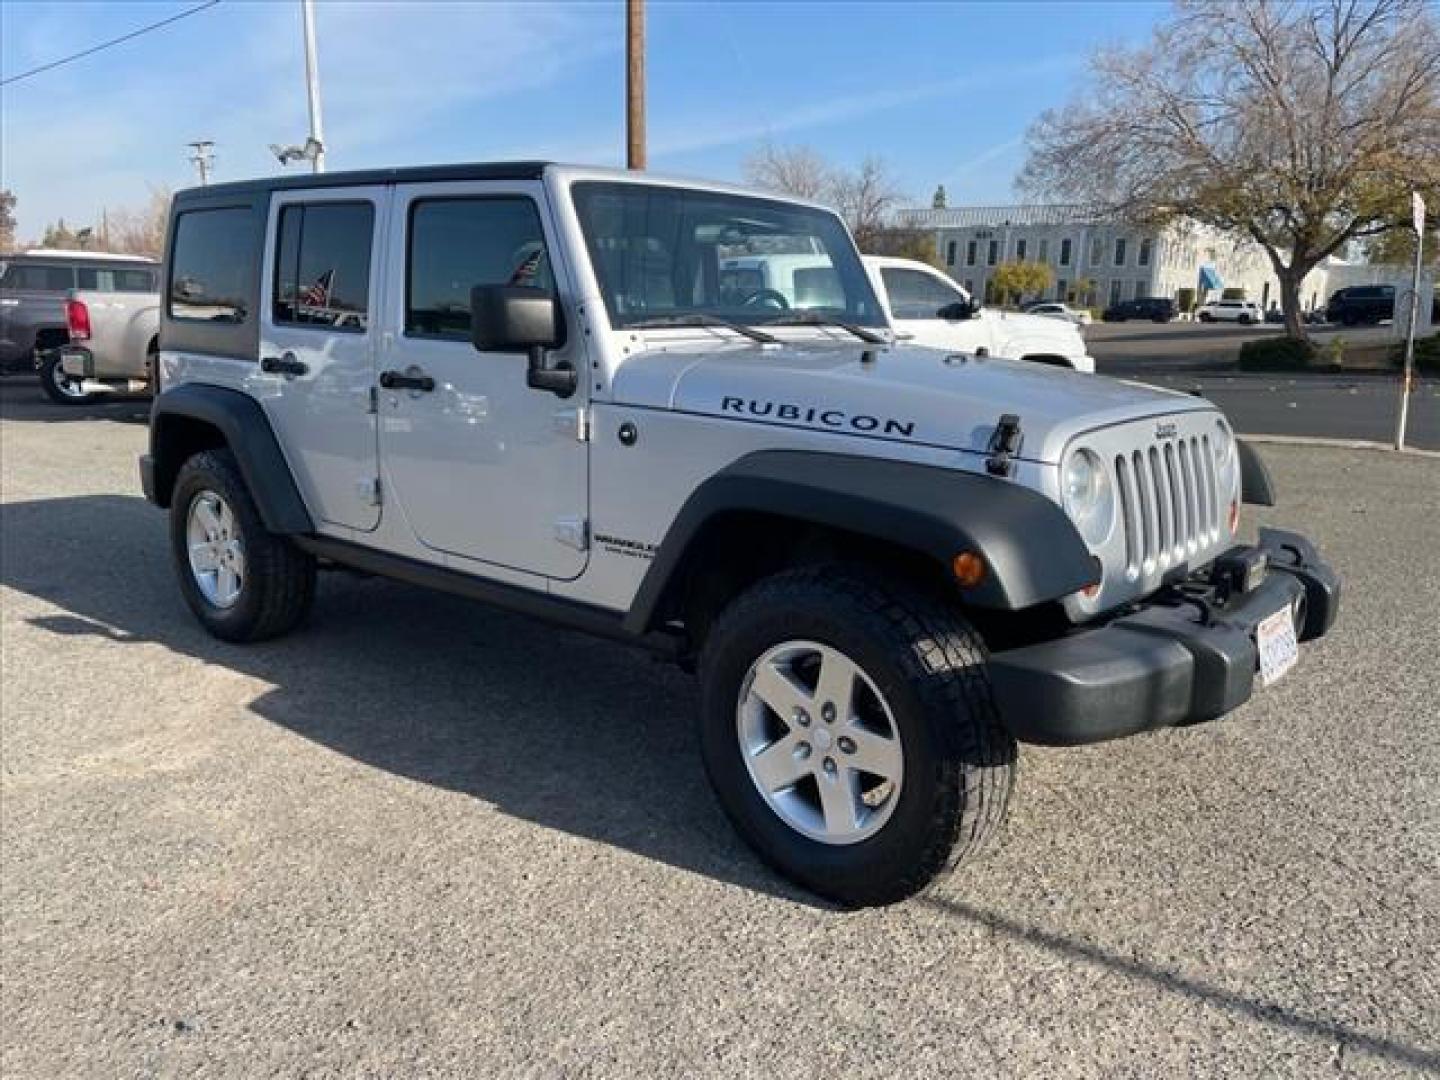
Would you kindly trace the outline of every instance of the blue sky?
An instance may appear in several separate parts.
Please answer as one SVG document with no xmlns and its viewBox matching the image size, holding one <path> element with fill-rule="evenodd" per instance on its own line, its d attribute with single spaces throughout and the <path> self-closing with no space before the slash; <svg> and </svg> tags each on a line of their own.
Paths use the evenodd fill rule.
<svg viewBox="0 0 1440 1080">
<path fill-rule="evenodd" d="M 868 154 L 883 156 L 905 191 L 921 202 L 943 181 L 955 202 L 1008 202 L 1027 127 L 1040 111 L 1069 97 L 1095 47 L 1142 39 L 1165 6 L 1138 2 L 1098 3 L 666 2 L 651 0 L 648 17 L 650 165 L 660 171 L 733 180 L 762 140 L 808 145 L 840 164 L 853 165 Z M 317 18 L 328 163 L 331 169 L 525 156 L 618 165 L 623 159 L 623 4 L 618 0 L 583 3 L 394 3 L 321 0 Z M 216 141 L 216 179 L 236 179 L 279 171 L 267 145 L 304 141 L 306 115 L 299 7 L 297 0 L 225 0 L 214 8 L 88 58 L 0 89 L 0 184 L 16 192 L 21 239 L 35 239 L 48 221 L 90 222 L 102 208 L 141 205 L 150 186 L 184 187 L 194 182 L 184 143 L 202 136 Z M 53 3 L 6 0 L 0 4 L 0 68 L 7 77 L 193 6 L 186 2 Z"/>
</svg>

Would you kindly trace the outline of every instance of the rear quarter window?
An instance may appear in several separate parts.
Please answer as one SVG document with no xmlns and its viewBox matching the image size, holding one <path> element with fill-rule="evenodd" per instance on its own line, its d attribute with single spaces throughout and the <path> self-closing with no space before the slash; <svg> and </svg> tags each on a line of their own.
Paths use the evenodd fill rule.
<svg viewBox="0 0 1440 1080">
<path fill-rule="evenodd" d="M 169 316 L 178 320 L 240 324 L 251 316 L 249 301 L 254 254 L 258 239 L 253 227 L 253 213 L 247 206 L 184 211 L 176 217 L 167 297 Z"/>
</svg>

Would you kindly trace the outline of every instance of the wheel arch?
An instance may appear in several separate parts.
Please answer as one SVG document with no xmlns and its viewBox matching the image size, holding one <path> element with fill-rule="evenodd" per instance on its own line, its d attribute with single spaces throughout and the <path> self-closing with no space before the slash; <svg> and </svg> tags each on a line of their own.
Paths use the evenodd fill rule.
<svg viewBox="0 0 1440 1080">
<path fill-rule="evenodd" d="M 1097 570 L 1088 549 L 1059 506 L 1037 492 L 996 477 L 900 461 L 796 450 L 770 450 L 748 454 L 701 484 L 684 504 L 661 543 L 624 621 L 628 632 L 643 633 L 682 617 L 698 597 L 719 603 L 762 574 L 799 562 L 859 557 L 952 592 L 958 603 L 983 610 L 1013 612 L 1057 599 L 1093 583 Z M 962 590 L 950 574 L 951 559 L 967 550 L 983 556 L 988 573 L 977 586 Z"/>
<path fill-rule="evenodd" d="M 266 415 L 256 400 L 236 390 L 189 382 L 158 395 L 151 410 L 150 453 L 141 470 L 146 473 L 146 495 L 159 506 L 168 508 L 180 468 L 192 455 L 208 450 L 226 448 L 233 454 L 267 529 L 278 534 L 300 534 L 314 532 L 313 523 Z"/>
</svg>

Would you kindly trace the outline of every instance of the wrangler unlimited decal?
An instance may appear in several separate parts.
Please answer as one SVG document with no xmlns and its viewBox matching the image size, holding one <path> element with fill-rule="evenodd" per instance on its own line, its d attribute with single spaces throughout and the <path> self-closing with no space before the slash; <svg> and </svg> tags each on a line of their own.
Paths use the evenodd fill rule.
<svg viewBox="0 0 1440 1080">
<path fill-rule="evenodd" d="M 723 412 L 762 418 L 771 417 L 779 420 L 865 433 L 878 432 L 888 435 L 913 436 L 916 423 L 864 414 L 849 414 L 845 410 L 726 396 L 722 400 L 721 408 Z"/>
</svg>

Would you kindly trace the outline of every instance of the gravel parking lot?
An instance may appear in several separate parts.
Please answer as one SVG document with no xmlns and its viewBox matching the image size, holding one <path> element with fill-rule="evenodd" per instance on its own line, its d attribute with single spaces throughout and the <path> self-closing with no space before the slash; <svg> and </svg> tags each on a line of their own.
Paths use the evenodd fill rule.
<svg viewBox="0 0 1440 1080">
<path fill-rule="evenodd" d="M 1248 518 L 1292 523 L 1317 538 L 1346 580 L 1340 626 L 1262 699 L 1219 723 L 1080 750 L 1024 750 L 1020 791 L 1003 844 L 966 875 L 907 905 L 850 914 L 827 908 L 779 881 L 734 836 L 707 790 L 695 743 L 696 690 L 690 678 L 622 648 L 387 582 L 327 574 L 311 625 L 284 641 L 240 649 L 206 638 L 183 607 L 167 561 L 163 516 L 140 499 L 134 465 L 145 439 L 143 403 L 65 413 L 45 403 L 28 379 L 2 383 L 0 850 L 0 1070 L 6 1077 L 524 1075 L 982 1076 L 1431 1076 L 1440 1070 L 1440 681 L 1434 625 L 1440 602 L 1440 462 L 1359 451 L 1267 446 L 1284 505 Z"/>
</svg>

